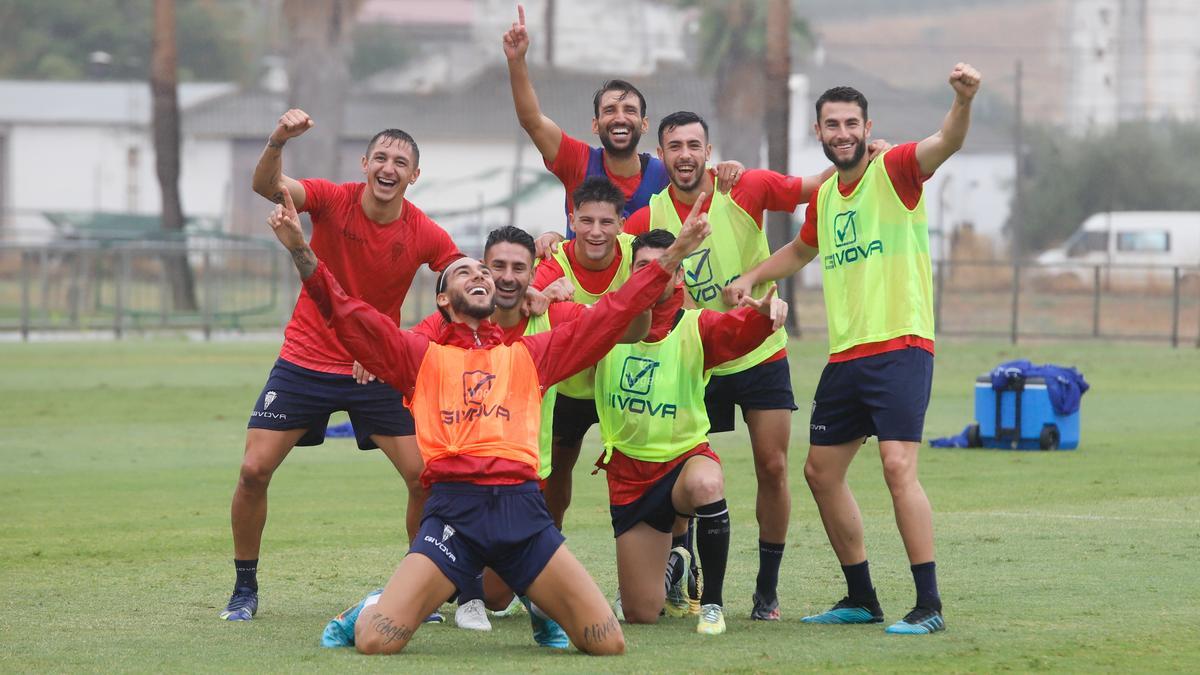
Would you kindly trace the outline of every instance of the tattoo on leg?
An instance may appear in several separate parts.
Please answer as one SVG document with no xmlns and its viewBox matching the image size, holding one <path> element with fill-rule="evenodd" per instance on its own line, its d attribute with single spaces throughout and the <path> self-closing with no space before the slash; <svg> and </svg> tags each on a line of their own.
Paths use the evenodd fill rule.
<svg viewBox="0 0 1200 675">
<path fill-rule="evenodd" d="M 593 624 L 584 628 L 583 635 L 583 641 L 585 645 L 596 645 L 604 642 L 613 634 L 621 630 L 615 616 L 611 616 L 602 623 Z"/>
<path fill-rule="evenodd" d="M 414 630 L 402 625 L 396 626 L 389 617 L 380 614 L 374 617 L 371 621 L 371 628 L 384 637 L 384 646 L 395 641 L 407 641 L 413 634 Z"/>
</svg>

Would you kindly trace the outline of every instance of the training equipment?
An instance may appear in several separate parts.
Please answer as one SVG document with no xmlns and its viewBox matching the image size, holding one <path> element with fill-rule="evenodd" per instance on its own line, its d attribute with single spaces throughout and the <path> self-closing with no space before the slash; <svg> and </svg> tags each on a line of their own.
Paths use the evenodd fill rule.
<svg viewBox="0 0 1200 675">
<path fill-rule="evenodd" d="M 753 601 L 753 608 L 750 616 L 751 620 L 772 621 L 779 621 L 781 615 L 778 601 L 778 597 L 769 603 L 764 602 L 755 592 L 752 599 Z"/>
<path fill-rule="evenodd" d="M 869 606 L 853 602 L 848 597 L 844 597 L 830 609 L 819 614 L 802 617 L 801 621 L 806 623 L 823 624 L 858 624 L 881 623 L 883 619 L 883 613 L 877 601 Z"/>
<path fill-rule="evenodd" d="M 482 599 L 475 599 L 459 605 L 455 613 L 455 621 L 458 628 L 480 631 L 491 631 L 492 627 L 488 619 L 486 609 Z"/>
<path fill-rule="evenodd" d="M 700 610 L 700 616 L 696 630 L 698 634 L 713 635 L 723 634 L 726 630 L 726 625 L 723 616 L 723 609 L 720 605 L 714 604 L 704 604 Z"/>
<path fill-rule="evenodd" d="M 968 446 L 1007 449 L 1069 450 L 1077 448 L 1080 438 L 1080 410 L 1068 415 L 1058 415 L 1053 408 L 1044 378 L 1036 377 L 1010 376 L 1003 390 L 994 389 L 990 373 L 978 377 L 975 384 L 975 414 L 977 423 L 969 426 L 966 431 Z"/>
<path fill-rule="evenodd" d="M 940 611 L 916 607 L 901 620 L 888 627 L 885 632 L 889 634 L 927 634 L 945 630 L 945 622 Z"/>
<path fill-rule="evenodd" d="M 678 618 L 687 616 L 692 613 L 687 593 L 691 574 L 690 570 L 691 556 L 685 547 L 676 547 L 669 552 L 682 558 L 683 573 L 680 579 L 668 589 L 664 609 L 667 616 Z"/>
<path fill-rule="evenodd" d="M 229 621 L 250 621 L 256 613 L 258 606 L 258 599 L 257 592 L 248 588 L 235 588 L 225 610 L 221 612 L 220 618 Z"/>
</svg>

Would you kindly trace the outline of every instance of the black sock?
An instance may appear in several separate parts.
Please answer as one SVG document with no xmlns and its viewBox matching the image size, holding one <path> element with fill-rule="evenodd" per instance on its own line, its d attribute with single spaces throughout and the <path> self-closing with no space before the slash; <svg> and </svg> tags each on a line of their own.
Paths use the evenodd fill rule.
<svg viewBox="0 0 1200 675">
<path fill-rule="evenodd" d="M 915 581 L 917 594 L 916 606 L 941 612 L 942 606 L 937 586 L 936 573 L 936 564 L 933 560 L 926 563 L 910 566 Z"/>
<path fill-rule="evenodd" d="M 849 599 L 853 602 L 863 605 L 877 604 L 877 596 L 871 581 L 868 560 L 860 563 L 852 565 L 842 565 L 841 567 L 847 583 Z"/>
<path fill-rule="evenodd" d="M 685 575 L 686 568 L 682 557 L 672 551 L 668 557 L 665 573 L 665 588 L 667 591 Z"/>
<path fill-rule="evenodd" d="M 726 570 L 730 541 L 730 519 L 726 499 L 721 500 L 696 508 L 696 543 L 705 576 L 700 601 L 702 605 L 710 604 L 723 605 L 723 583 Z"/>
<path fill-rule="evenodd" d="M 761 601 L 769 604 L 777 598 L 777 588 L 780 565 L 785 547 L 785 543 L 771 543 L 759 539 L 759 570 L 756 582 L 756 594 Z"/>
<path fill-rule="evenodd" d="M 258 559 L 248 560 L 242 560 L 234 559 L 236 575 L 235 588 L 248 588 L 253 591 L 257 592 L 258 586 L 256 574 L 257 572 Z"/>
</svg>

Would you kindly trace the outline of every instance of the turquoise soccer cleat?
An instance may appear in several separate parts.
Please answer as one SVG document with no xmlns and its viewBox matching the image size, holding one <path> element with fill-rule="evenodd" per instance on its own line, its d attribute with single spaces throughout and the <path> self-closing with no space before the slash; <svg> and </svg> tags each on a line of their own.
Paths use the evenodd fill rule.
<svg viewBox="0 0 1200 675">
<path fill-rule="evenodd" d="M 945 630 L 945 621 L 940 611 L 919 607 L 915 607 L 901 620 L 889 626 L 885 632 L 889 634 L 903 634 L 914 635 L 929 634 Z"/>
<path fill-rule="evenodd" d="M 860 624 L 881 623 L 883 619 L 883 614 L 878 602 L 864 604 L 851 601 L 849 597 L 845 597 L 828 610 L 819 614 L 802 617 L 801 621 L 806 623 L 823 624 Z"/>
</svg>

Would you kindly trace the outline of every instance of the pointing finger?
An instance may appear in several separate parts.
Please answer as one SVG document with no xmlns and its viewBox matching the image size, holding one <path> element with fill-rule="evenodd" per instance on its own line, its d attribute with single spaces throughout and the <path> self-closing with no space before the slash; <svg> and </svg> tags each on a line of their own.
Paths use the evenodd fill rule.
<svg viewBox="0 0 1200 675">
<path fill-rule="evenodd" d="M 522 4 L 518 4 L 518 11 L 519 23 L 521 27 L 525 27 L 525 12 L 524 8 Z"/>
</svg>

